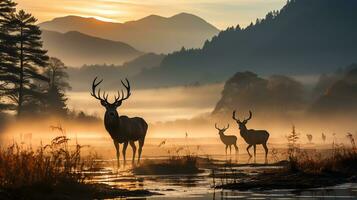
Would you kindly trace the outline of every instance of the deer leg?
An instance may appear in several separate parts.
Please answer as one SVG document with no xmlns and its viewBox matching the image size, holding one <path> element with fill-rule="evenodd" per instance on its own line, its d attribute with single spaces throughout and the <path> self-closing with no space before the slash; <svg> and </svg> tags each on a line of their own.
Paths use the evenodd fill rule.
<svg viewBox="0 0 357 200">
<path fill-rule="evenodd" d="M 225 152 L 225 153 L 227 157 L 227 153 L 228 145 L 226 145 Z"/>
<path fill-rule="evenodd" d="M 124 162 L 124 167 L 126 164 L 126 151 L 128 144 L 128 142 L 124 142 L 124 145 L 122 150 Z"/>
<path fill-rule="evenodd" d="M 236 153 L 239 152 L 238 147 L 236 143 L 234 143 L 234 145 Z"/>
<path fill-rule="evenodd" d="M 265 158 L 267 159 L 268 152 L 268 148 L 265 142 L 264 144 L 262 144 L 265 150 Z"/>
<path fill-rule="evenodd" d="M 231 156 L 231 145 L 229 145 L 230 153 Z"/>
<path fill-rule="evenodd" d="M 119 148 L 119 143 L 115 141 L 114 140 L 114 145 L 116 149 L 117 164 L 117 168 L 119 169 L 120 167 L 120 163 L 119 159 L 120 155 Z"/>
<path fill-rule="evenodd" d="M 144 140 L 145 138 L 141 139 L 139 141 L 138 158 L 138 165 L 140 162 L 141 155 L 142 151 L 142 148 L 144 144 Z"/>
<path fill-rule="evenodd" d="M 256 145 L 253 145 L 254 151 L 254 157 L 256 157 Z"/>
<path fill-rule="evenodd" d="M 130 143 L 129 143 L 132 148 L 133 152 L 132 163 L 133 166 L 134 164 L 136 152 L 136 146 L 134 141 L 130 141 Z"/>
<path fill-rule="evenodd" d="M 251 158 L 252 156 L 249 151 L 249 150 L 252 146 L 253 145 L 248 145 L 248 147 L 246 149 L 248 153 L 248 154 Z"/>
</svg>

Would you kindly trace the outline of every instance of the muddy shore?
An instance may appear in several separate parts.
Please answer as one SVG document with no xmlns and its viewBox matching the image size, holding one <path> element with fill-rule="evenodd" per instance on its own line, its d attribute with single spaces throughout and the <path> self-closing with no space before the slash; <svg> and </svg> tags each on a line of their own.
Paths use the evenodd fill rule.
<svg viewBox="0 0 357 200">
<path fill-rule="evenodd" d="M 306 189 L 323 187 L 332 186 L 344 183 L 357 183 L 357 178 L 356 176 L 330 172 L 321 174 L 312 174 L 301 172 L 291 172 L 286 169 L 270 169 L 250 175 L 245 174 L 245 178 L 237 179 L 228 183 L 217 185 L 214 187 L 218 189 L 243 190 L 261 190 L 284 189 Z"/>
<path fill-rule="evenodd" d="M 19 199 L 44 199 L 53 200 L 62 199 L 66 200 L 89 199 L 107 199 L 125 197 L 146 197 L 154 195 L 160 195 L 159 193 L 151 192 L 147 190 L 131 190 L 115 188 L 110 186 L 106 184 L 78 184 L 68 183 L 70 184 L 61 183 L 61 184 L 54 186 L 39 185 L 35 186 L 19 188 L 15 189 L 4 189 L 0 190 L 0 199 L 6 200 Z"/>
</svg>

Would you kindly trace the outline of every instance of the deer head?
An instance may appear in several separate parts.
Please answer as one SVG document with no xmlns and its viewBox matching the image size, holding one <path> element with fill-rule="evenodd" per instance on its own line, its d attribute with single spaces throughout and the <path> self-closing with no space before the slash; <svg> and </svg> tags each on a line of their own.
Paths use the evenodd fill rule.
<svg viewBox="0 0 357 200">
<path fill-rule="evenodd" d="M 248 118 L 243 120 L 244 121 L 240 121 L 239 118 L 236 118 L 236 110 L 234 110 L 233 113 L 232 118 L 236 121 L 239 126 L 239 129 L 242 130 L 246 130 L 246 125 L 248 121 L 252 118 L 252 113 L 253 112 L 249 111 L 249 116 Z"/>
<path fill-rule="evenodd" d="M 126 84 L 122 81 L 121 80 L 122 85 L 126 88 L 126 94 L 125 96 L 123 90 L 121 90 L 121 94 L 118 90 L 118 95 L 116 96 L 115 94 L 114 98 L 114 102 L 109 104 L 108 99 L 108 94 L 105 93 L 101 94 L 101 90 L 99 88 L 97 94 L 96 91 L 95 92 L 96 88 L 103 80 L 98 81 L 100 82 L 96 82 L 97 80 L 97 76 L 93 81 L 92 86 L 92 90 L 91 95 L 95 98 L 100 101 L 101 105 L 106 109 L 105 115 L 105 119 L 108 119 L 109 121 L 113 121 L 118 119 L 119 117 L 117 110 L 118 107 L 121 106 L 122 102 L 123 101 L 129 98 L 131 94 L 130 89 L 130 84 L 128 80 L 126 78 Z"/>
<path fill-rule="evenodd" d="M 219 132 L 219 134 L 223 134 L 229 127 L 229 124 L 227 125 L 228 126 L 221 129 L 219 127 L 218 128 L 216 123 L 215 122 L 215 127 Z"/>
</svg>

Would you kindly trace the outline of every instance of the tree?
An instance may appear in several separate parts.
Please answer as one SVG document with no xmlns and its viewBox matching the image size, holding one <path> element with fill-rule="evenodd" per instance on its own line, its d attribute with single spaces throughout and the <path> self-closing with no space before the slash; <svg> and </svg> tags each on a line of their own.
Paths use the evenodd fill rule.
<svg viewBox="0 0 357 200">
<path fill-rule="evenodd" d="M 9 86 L 10 85 L 5 93 L 12 102 L 16 105 L 18 117 L 20 116 L 25 108 L 29 108 L 33 109 L 34 105 L 38 105 L 42 103 L 45 97 L 41 83 L 49 81 L 42 73 L 47 65 L 48 57 L 45 50 L 42 49 L 41 32 L 38 26 L 35 25 L 37 20 L 30 14 L 22 10 L 18 11 L 20 12 L 11 15 L 11 36 L 12 34 L 16 43 L 16 65 L 7 68 L 7 74 L 12 76 Z"/>
<path fill-rule="evenodd" d="M 292 128 L 292 132 L 286 137 L 288 141 L 288 152 L 289 156 L 290 156 L 294 157 L 299 150 L 299 146 L 298 143 L 297 143 L 300 137 L 300 133 L 296 132 L 295 127 L 293 124 Z"/>
<path fill-rule="evenodd" d="M 7 87 L 9 82 L 14 79 L 13 75 L 7 73 L 9 68 L 14 68 L 15 59 L 14 58 L 16 54 L 14 41 L 10 32 L 11 17 L 15 10 L 16 3 L 15 3 L 10 0 L 1 0 L 0 3 L 0 111 L 10 109 L 14 107 L 14 105 L 8 102 L 8 100 L 4 98 Z"/>
<path fill-rule="evenodd" d="M 66 90 L 70 90 L 71 88 L 67 80 L 68 80 L 68 76 L 69 77 L 66 71 L 65 71 L 67 68 L 63 62 L 59 59 L 54 57 L 49 58 L 48 67 L 46 70 L 46 75 L 49 79 L 49 87 L 51 87 L 55 86 L 64 91 Z"/>
<path fill-rule="evenodd" d="M 68 75 L 66 71 L 65 72 L 66 67 L 62 61 L 57 58 L 51 57 L 49 60 L 49 64 L 47 69 L 46 71 L 46 75 L 49 79 L 49 89 L 47 95 L 47 109 L 51 114 L 62 115 L 66 115 L 68 110 L 66 104 L 67 99 L 64 94 L 66 90 L 71 89 L 71 88 L 67 81 L 68 77 Z"/>
</svg>

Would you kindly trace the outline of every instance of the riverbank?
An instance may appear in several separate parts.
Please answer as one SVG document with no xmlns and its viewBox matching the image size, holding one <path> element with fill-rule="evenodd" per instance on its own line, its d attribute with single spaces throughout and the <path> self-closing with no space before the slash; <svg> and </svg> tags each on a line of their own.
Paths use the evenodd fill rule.
<svg viewBox="0 0 357 200">
<path fill-rule="evenodd" d="M 13 189 L 4 189 L 0 190 L 0 199 L 6 200 L 19 199 L 46 199 L 50 200 L 61 199 L 69 200 L 86 199 L 105 199 L 135 197 L 146 197 L 154 195 L 160 195 L 157 193 L 151 192 L 147 190 L 135 190 L 121 189 L 104 184 L 96 184 L 74 183 L 61 183 L 55 186 L 41 185 L 36 185 L 28 187 L 24 187 Z"/>
</svg>

